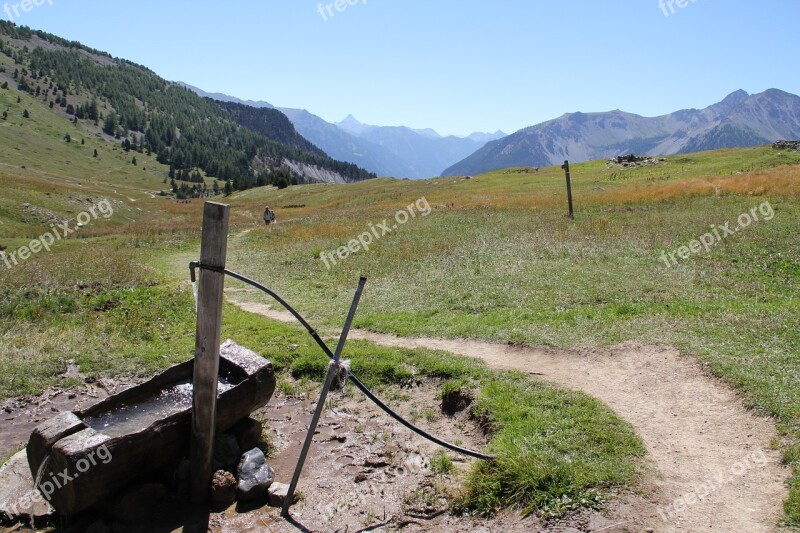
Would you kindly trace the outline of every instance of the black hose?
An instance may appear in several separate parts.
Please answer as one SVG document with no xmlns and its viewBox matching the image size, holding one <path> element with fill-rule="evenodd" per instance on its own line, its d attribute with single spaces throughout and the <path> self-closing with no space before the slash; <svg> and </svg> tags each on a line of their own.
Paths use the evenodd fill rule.
<svg viewBox="0 0 800 533">
<path fill-rule="evenodd" d="M 203 265 L 199 262 L 191 262 L 189 265 L 192 283 L 196 281 L 195 269 L 199 268 L 225 274 L 262 291 L 278 302 L 296 318 L 305 328 L 310 335 L 330 359 L 334 359 L 334 354 L 317 332 L 292 306 L 277 294 L 265 286 L 253 280 L 224 268 L 215 267 Z M 381 409 L 404 426 L 433 443 L 457 453 L 485 460 L 495 460 L 494 456 L 471 450 L 450 443 L 434 436 L 410 422 L 394 411 L 376 396 L 352 373 L 348 374 L 350 379 L 355 385 L 360 390 Z"/>
</svg>

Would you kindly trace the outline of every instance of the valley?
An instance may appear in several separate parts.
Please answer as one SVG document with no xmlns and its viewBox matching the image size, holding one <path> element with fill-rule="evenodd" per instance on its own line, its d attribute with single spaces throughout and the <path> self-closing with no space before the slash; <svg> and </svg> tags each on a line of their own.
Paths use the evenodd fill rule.
<svg viewBox="0 0 800 533">
<path fill-rule="evenodd" d="M 0 485 L 0 530 L 317 531 L 347 530 L 604 532 L 795 531 L 800 527 L 800 236 L 800 98 L 785 91 L 735 92 L 716 105 L 650 117 L 625 112 L 573 113 L 519 131 L 443 136 L 433 129 L 363 124 L 352 116 L 334 124 L 307 110 L 213 93 L 162 78 L 149 68 L 55 35 L 0 21 L 0 360 L 0 464 L 24 448 L 33 428 L 55 415 L 77 410 L 193 358 L 198 314 L 188 264 L 199 259 L 204 203 L 217 202 L 230 206 L 226 268 L 257 280 L 293 304 L 330 346 L 336 341 L 359 277 L 368 279 L 343 355 L 353 373 L 408 420 L 455 443 L 494 456 L 478 460 L 434 445 L 391 419 L 350 386 L 336 391 L 326 407 L 292 517 L 287 521 L 267 500 L 198 509 L 190 504 L 176 468 L 147 482 L 161 498 L 124 516 L 115 499 L 72 517 L 45 509 L 38 517 L 12 516 Z M 329 365 L 324 352 L 284 308 L 230 276 L 225 280 L 222 334 L 272 362 L 277 383 L 273 398 L 250 415 L 259 423 L 258 445 L 274 469 L 275 482 L 288 483 Z M 372 5 L 324 20 L 325 30 L 369 15 Z M 569 159 L 576 216 L 568 219 L 563 160 Z M 275 214 L 275 223 L 265 224 L 266 208 Z"/>
</svg>

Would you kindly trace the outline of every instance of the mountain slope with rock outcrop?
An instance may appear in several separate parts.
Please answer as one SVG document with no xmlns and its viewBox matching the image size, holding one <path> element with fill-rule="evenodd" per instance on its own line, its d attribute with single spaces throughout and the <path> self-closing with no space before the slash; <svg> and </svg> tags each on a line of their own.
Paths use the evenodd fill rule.
<svg viewBox="0 0 800 533">
<path fill-rule="evenodd" d="M 554 120 L 524 129 L 507 137 L 493 142 L 443 172 L 444 176 L 476 174 L 502 168 L 522 166 L 546 166 L 559 164 L 565 160 L 576 162 L 607 158 L 630 153 L 657 155 L 667 155 L 725 148 L 754 146 L 784 139 L 800 138 L 800 97 L 777 89 L 771 89 L 759 94 L 750 95 L 744 91 L 736 91 L 720 102 L 704 109 L 688 109 L 657 117 L 644 117 L 618 110 L 601 113 L 571 113 Z"/>
</svg>

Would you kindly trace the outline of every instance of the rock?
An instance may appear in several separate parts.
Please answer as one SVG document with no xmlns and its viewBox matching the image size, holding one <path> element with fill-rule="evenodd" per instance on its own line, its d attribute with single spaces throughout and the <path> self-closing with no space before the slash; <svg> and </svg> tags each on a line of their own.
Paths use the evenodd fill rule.
<svg viewBox="0 0 800 533">
<path fill-rule="evenodd" d="M 235 436 L 227 433 L 216 436 L 214 444 L 214 453 L 213 466 L 214 470 L 227 470 L 232 471 L 236 466 L 242 456 L 242 451 Z"/>
<path fill-rule="evenodd" d="M 266 462 L 266 458 L 263 452 L 259 448 L 255 448 L 245 453 L 242 458 L 237 470 L 239 480 L 237 493 L 240 500 L 245 501 L 257 499 L 266 495 L 269 488 L 274 480 L 275 474 L 273 470 Z"/>
<path fill-rule="evenodd" d="M 363 466 L 370 468 L 381 468 L 389 466 L 391 463 L 388 459 L 378 456 L 371 456 L 364 460 Z"/>
<path fill-rule="evenodd" d="M 38 490 L 34 490 L 32 477 L 28 463 L 26 451 L 24 449 L 10 458 L 0 469 L 0 517 L 7 515 L 14 518 L 26 517 L 41 518 L 48 517 L 54 514 L 55 512 Z"/>
<path fill-rule="evenodd" d="M 773 144 L 773 148 L 779 150 L 791 150 L 800 151 L 800 141 L 796 141 L 778 140 Z"/>
<path fill-rule="evenodd" d="M 332 381 L 330 391 L 339 391 L 344 389 L 347 383 L 350 373 L 351 373 L 350 362 L 349 360 L 341 361 L 340 366 L 336 368 L 336 372 Z"/>
<path fill-rule="evenodd" d="M 211 488 L 211 501 L 216 506 L 228 507 L 235 502 L 237 493 L 237 482 L 234 476 L 229 472 L 222 470 L 218 470 L 213 476 Z"/>
<path fill-rule="evenodd" d="M 337 442 L 342 443 L 346 442 L 347 438 L 347 436 L 343 434 L 333 434 L 325 441 L 328 442 Z"/>
<path fill-rule="evenodd" d="M 167 493 L 165 485 L 160 484 L 151 483 L 136 486 L 129 488 L 113 499 L 107 502 L 103 506 L 105 511 L 114 518 L 123 522 L 135 522 L 141 520 L 142 516 L 150 516 L 156 513 Z"/>
<path fill-rule="evenodd" d="M 250 450 L 258 445 L 262 435 L 263 427 L 262 423 L 251 418 L 247 418 L 238 422 L 228 433 L 234 435 L 241 450 Z"/>
<path fill-rule="evenodd" d="M 273 483 L 268 490 L 269 498 L 269 505 L 273 507 L 282 507 L 288 495 L 289 485 L 281 483 Z M 295 492 L 292 503 L 296 503 L 298 500 L 298 496 Z"/>
</svg>

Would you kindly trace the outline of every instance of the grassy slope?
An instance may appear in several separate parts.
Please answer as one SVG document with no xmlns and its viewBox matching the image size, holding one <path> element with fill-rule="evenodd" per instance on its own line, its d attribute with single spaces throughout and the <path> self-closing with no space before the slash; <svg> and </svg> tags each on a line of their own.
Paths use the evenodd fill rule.
<svg viewBox="0 0 800 533">
<path fill-rule="evenodd" d="M 192 355 L 194 322 L 190 292 L 184 282 L 186 261 L 196 257 L 200 202 L 182 205 L 155 196 L 166 170 L 138 153 L 139 167 L 131 166 L 128 154 L 89 131 L 81 131 L 56 111 L 23 94 L 18 105 L 16 91 L 0 91 L 0 106 L 9 108 L 9 120 L 0 124 L 0 244 L 13 251 L 49 229 L 47 222 L 26 215 L 21 204 L 28 203 L 69 220 L 101 198 L 112 200 L 115 214 L 107 220 L 98 220 L 75 236 L 11 269 L 0 266 L 0 398 L 38 392 L 52 384 L 70 385 L 60 377 L 71 358 L 88 374 L 145 376 Z M 495 431 L 491 449 L 502 459 L 492 468 L 476 469 L 471 475 L 462 505 L 479 513 L 511 505 L 556 515 L 574 506 L 595 505 L 605 490 L 635 484 L 643 447 L 631 428 L 602 404 L 582 394 L 561 390 L 521 375 L 492 373 L 479 363 L 424 350 L 410 351 L 391 350 L 363 342 L 351 344 L 347 352 L 359 374 L 375 387 L 426 378 L 479 391 L 477 404 L 481 417 Z M 226 309 L 225 334 L 273 359 L 282 372 L 304 378 L 318 379 L 325 366 L 324 358 L 299 329 L 270 322 L 230 307 Z M 233 219 L 235 227 L 247 227 L 260 213 L 260 205 L 252 209 L 235 209 Z M 531 457 L 544 457 L 534 470 L 530 465 Z M 67 130 L 74 140 L 68 144 L 62 139 Z M 31 111 L 31 119 L 22 119 L 23 109 Z M 91 157 L 96 147 L 101 157 Z"/>
<path fill-rule="evenodd" d="M 8 111 L 8 120 L 0 120 L 0 179 L 3 185 L 0 197 L 0 227 L 4 245 L 9 245 L 9 238 L 29 239 L 40 235 L 48 226 L 23 217 L 22 204 L 29 203 L 71 219 L 92 204 L 88 199 L 108 198 L 119 212 L 103 225 L 118 228 L 138 218 L 141 212 L 134 204 L 168 187 L 161 182 L 166 175 L 166 168 L 155 161 L 155 157 L 133 152 L 126 154 L 118 144 L 106 141 L 99 132 L 82 122 L 76 125 L 67 120 L 58 107 L 51 111 L 42 99 L 10 89 L 0 91 L 0 111 Z M 6 62 L 8 70 L 13 71 L 8 58 L 0 53 L 0 64 Z M 24 109 L 29 111 L 30 119 L 23 118 Z M 73 140 L 68 143 L 63 139 L 67 133 Z M 130 164 L 134 154 L 137 159 L 137 166 Z M 15 248 L 24 242 L 10 242 Z M 96 148 L 99 157 L 92 157 Z"/>
<path fill-rule="evenodd" d="M 362 273 L 370 279 L 355 326 L 404 335 L 429 335 L 560 346 L 607 345 L 626 340 L 673 344 L 707 362 L 712 370 L 745 392 L 751 405 L 777 416 L 788 445 L 787 460 L 797 466 L 797 445 L 800 434 L 800 383 L 797 372 L 800 349 L 800 303 L 796 297 L 800 276 L 800 165 L 800 155 L 756 148 L 670 157 L 664 165 L 631 170 L 607 169 L 603 161 L 573 166 L 578 217 L 574 223 L 564 218 L 563 172 L 555 167 L 531 174 L 497 172 L 471 180 L 447 179 L 416 182 L 381 180 L 340 188 L 320 186 L 282 191 L 250 191 L 232 199 L 235 211 L 255 214 L 264 203 L 276 208 L 280 223 L 272 232 L 254 231 L 233 242 L 230 266 L 264 281 L 323 322 L 346 308 L 353 282 Z M 320 252 L 333 251 L 422 196 L 434 207 L 432 215 L 411 221 L 377 243 L 328 270 L 318 257 Z M 757 222 L 711 249 L 669 268 L 658 258 L 663 250 L 672 251 L 707 232 L 712 224 L 721 226 L 767 201 L 776 210 L 773 220 Z M 800 480 L 796 480 L 787 511 L 791 522 L 800 524 Z M 258 226 L 255 217 L 240 228 Z"/>
</svg>

